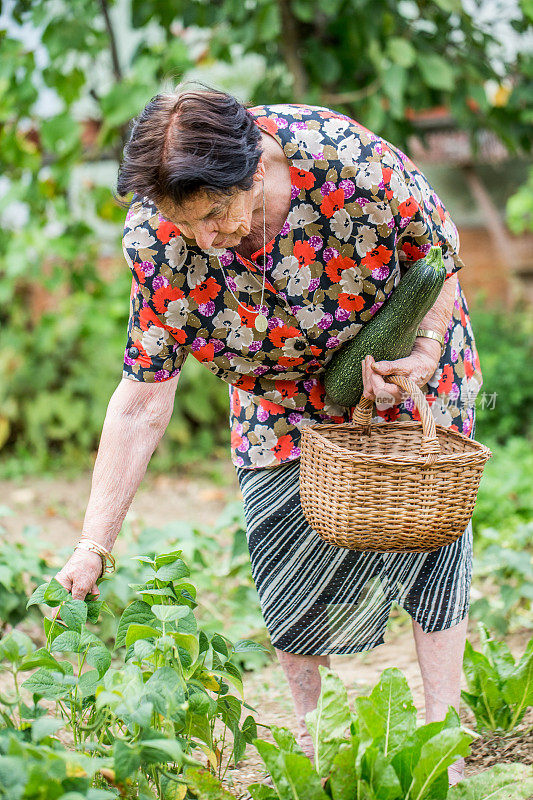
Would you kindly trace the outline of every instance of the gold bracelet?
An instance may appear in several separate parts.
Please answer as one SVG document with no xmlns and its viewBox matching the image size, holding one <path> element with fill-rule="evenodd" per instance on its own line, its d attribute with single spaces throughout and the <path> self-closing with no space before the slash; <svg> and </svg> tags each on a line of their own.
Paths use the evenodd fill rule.
<svg viewBox="0 0 533 800">
<path fill-rule="evenodd" d="M 86 537 L 82 537 L 74 549 L 81 548 L 90 552 L 94 552 L 101 556 L 103 569 L 102 574 L 108 573 L 112 573 L 116 571 L 116 565 L 115 560 L 111 553 L 102 546 L 102 545 L 95 541 Z M 111 566 L 106 563 L 109 558 Z"/>
<path fill-rule="evenodd" d="M 440 334 L 435 331 L 428 329 L 423 329 L 419 328 L 416 333 L 416 338 L 421 337 L 434 339 L 440 343 L 441 347 L 441 358 L 446 346 L 444 336 Z"/>
</svg>

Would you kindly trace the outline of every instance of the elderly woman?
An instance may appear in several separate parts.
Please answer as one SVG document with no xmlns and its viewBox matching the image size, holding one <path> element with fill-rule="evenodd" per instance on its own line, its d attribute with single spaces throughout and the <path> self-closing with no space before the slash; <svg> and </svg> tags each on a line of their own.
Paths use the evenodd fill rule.
<svg viewBox="0 0 533 800">
<path fill-rule="evenodd" d="M 323 389 L 323 370 L 337 349 L 356 335 L 394 291 L 403 273 L 433 245 L 440 245 L 448 273 L 440 295 L 424 320 L 411 355 L 397 361 L 376 363 L 368 355 L 363 364 L 366 397 L 379 400 L 374 421 L 419 419 L 411 401 L 381 376 L 394 373 L 410 376 L 424 391 L 438 423 L 473 436 L 475 396 L 482 382 L 466 301 L 455 275 L 462 265 L 456 228 L 427 179 L 400 150 L 350 118 L 327 108 L 297 104 L 245 107 L 229 94 L 210 89 L 182 89 L 154 97 L 135 121 L 119 172 L 118 194 L 135 193 L 126 217 L 122 248 L 132 273 L 131 306 L 123 378 L 111 399 L 105 420 L 82 534 L 110 551 L 150 458 L 170 419 L 181 367 L 189 354 L 229 385 L 232 457 L 244 499 L 251 566 L 267 628 L 292 692 L 303 750 L 312 757 L 312 744 L 305 725 L 305 714 L 315 707 L 320 689 L 319 664 L 329 664 L 329 654 L 352 654 L 381 645 L 392 604 L 396 602 L 410 613 L 425 693 L 427 722 L 443 718 L 449 704 L 458 707 L 469 601 L 472 555 L 471 525 L 455 543 L 428 554 L 356 552 L 326 544 L 308 525 L 302 513 L 298 492 L 300 427 L 315 423 L 349 421 L 352 410 L 331 403 Z M 78 547 L 56 578 L 78 598 L 97 592 L 101 556 Z M 462 775 L 459 761 L 448 772 L 452 784 Z"/>
</svg>

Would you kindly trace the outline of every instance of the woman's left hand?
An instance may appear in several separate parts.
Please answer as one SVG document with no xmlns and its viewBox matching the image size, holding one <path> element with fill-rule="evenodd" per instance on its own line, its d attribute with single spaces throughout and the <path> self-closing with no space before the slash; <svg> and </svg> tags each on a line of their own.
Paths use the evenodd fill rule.
<svg viewBox="0 0 533 800">
<path fill-rule="evenodd" d="M 399 386 L 384 380 L 382 376 L 395 374 L 408 377 L 420 387 L 426 384 L 438 367 L 440 356 L 440 344 L 431 340 L 417 341 L 410 355 L 404 358 L 393 361 L 384 361 L 376 362 L 371 355 L 367 355 L 362 362 L 362 371 L 364 388 L 363 396 L 381 404 L 395 405 L 401 402 L 404 392 Z"/>
</svg>

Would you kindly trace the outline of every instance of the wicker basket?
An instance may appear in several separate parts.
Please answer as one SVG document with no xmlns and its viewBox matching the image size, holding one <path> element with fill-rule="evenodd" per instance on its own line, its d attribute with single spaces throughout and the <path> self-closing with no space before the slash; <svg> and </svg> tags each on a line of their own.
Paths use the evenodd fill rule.
<svg viewBox="0 0 533 800">
<path fill-rule="evenodd" d="M 427 552 L 451 543 L 463 534 L 471 518 L 484 465 L 492 454 L 489 448 L 466 436 L 436 424 L 424 395 L 414 382 L 401 376 L 387 376 L 387 380 L 395 383 L 410 394 L 421 416 L 421 422 L 398 422 L 371 424 L 373 402 L 363 397 L 353 412 L 352 424 L 325 424 L 302 428 L 300 490 L 303 512 L 311 527 L 328 543 L 354 550 Z"/>
</svg>

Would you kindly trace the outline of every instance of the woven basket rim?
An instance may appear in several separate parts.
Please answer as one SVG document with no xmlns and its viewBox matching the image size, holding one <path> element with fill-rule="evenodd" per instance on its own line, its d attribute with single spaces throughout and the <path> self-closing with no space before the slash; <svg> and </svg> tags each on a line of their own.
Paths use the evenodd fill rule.
<svg viewBox="0 0 533 800">
<path fill-rule="evenodd" d="M 304 426 L 301 430 L 302 438 L 309 437 L 314 439 L 316 444 L 321 445 L 323 450 L 329 449 L 335 451 L 335 455 L 345 460 L 354 461 L 360 461 L 387 466 L 398 465 L 427 465 L 424 457 L 413 451 L 393 457 L 389 454 L 376 452 L 366 453 L 341 446 L 332 441 L 328 437 L 323 435 L 322 431 L 345 429 L 352 431 L 361 430 L 366 430 L 367 426 L 350 423 L 333 424 L 329 423 L 310 426 Z M 468 443 L 468 450 L 451 454 L 440 454 L 432 467 L 453 466 L 460 466 L 473 462 L 484 462 L 492 456 L 492 451 L 485 445 L 459 432 L 453 431 L 443 425 L 435 424 L 436 432 L 442 436 L 455 439 L 463 444 Z M 390 422 L 371 424 L 370 429 L 379 427 L 381 431 L 393 430 L 397 431 L 399 426 L 403 430 L 421 430 L 422 424 L 418 421 L 396 421 Z"/>
</svg>

